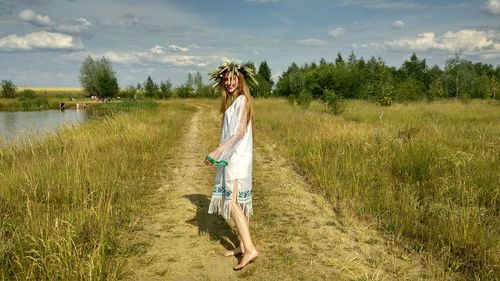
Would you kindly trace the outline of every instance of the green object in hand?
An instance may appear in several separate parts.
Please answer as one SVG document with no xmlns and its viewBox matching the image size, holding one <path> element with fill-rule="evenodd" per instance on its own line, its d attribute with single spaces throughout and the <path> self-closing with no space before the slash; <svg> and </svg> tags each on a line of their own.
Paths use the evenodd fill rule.
<svg viewBox="0 0 500 281">
<path fill-rule="evenodd" d="M 207 155 L 206 158 L 207 160 L 213 164 L 214 164 L 219 168 L 223 167 L 228 165 L 227 161 L 223 160 L 218 161 Z"/>
</svg>

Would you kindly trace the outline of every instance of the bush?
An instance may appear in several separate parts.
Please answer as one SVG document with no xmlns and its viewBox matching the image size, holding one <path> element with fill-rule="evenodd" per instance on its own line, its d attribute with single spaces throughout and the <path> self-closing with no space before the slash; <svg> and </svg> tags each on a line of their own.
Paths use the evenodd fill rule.
<svg viewBox="0 0 500 281">
<path fill-rule="evenodd" d="M 30 89 L 26 89 L 22 91 L 19 96 L 20 100 L 33 99 L 37 98 L 38 97 L 35 91 L 34 91 Z"/>
<path fill-rule="evenodd" d="M 137 90 L 135 86 L 128 86 L 127 88 L 120 91 L 120 96 L 126 98 L 132 98 L 137 97 Z"/>
<path fill-rule="evenodd" d="M 191 87 L 188 85 L 181 85 L 183 86 L 179 86 L 176 91 L 177 96 L 181 98 L 187 98 L 191 96 L 193 91 Z"/>
<path fill-rule="evenodd" d="M 337 95 L 333 90 L 326 90 L 324 96 L 324 102 L 327 106 L 330 112 L 336 115 L 340 115 L 345 109 L 345 104 L 342 99 L 342 98 Z"/>
<path fill-rule="evenodd" d="M 5 98 L 14 98 L 16 91 L 17 87 L 16 86 L 12 81 L 13 80 L 2 80 L 0 84 L 1 88 L 1 96 Z"/>
<path fill-rule="evenodd" d="M 160 83 L 159 92 L 159 97 L 162 99 L 167 99 L 171 98 L 173 94 L 172 88 L 172 84 L 168 79 L 167 81 L 163 81 Z"/>
<path fill-rule="evenodd" d="M 303 108 L 303 109 L 307 109 L 312 101 L 313 97 L 311 93 L 309 91 L 303 90 L 302 90 L 297 98 L 297 104 Z"/>
</svg>

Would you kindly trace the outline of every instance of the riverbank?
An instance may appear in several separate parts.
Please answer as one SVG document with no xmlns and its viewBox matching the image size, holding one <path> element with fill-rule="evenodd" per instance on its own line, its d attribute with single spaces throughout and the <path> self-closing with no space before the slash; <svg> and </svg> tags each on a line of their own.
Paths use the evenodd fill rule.
<svg viewBox="0 0 500 281">
<path fill-rule="evenodd" d="M 101 103 L 88 97 L 82 89 L 78 88 L 18 88 L 14 98 L 0 98 L 0 111 L 32 111 L 52 109 L 60 109 L 61 102 L 65 104 L 65 109 L 78 108 L 84 108 L 88 107 L 99 106 Z"/>
<path fill-rule="evenodd" d="M 73 127 L 67 127 L 43 139 L 30 139 L 27 145 L 8 145 L 0 148 L 0 279 L 35 280 L 51 280 L 55 278 L 63 280 L 119 279 L 122 274 L 123 261 L 118 258 L 133 250 L 124 246 L 118 234 L 128 222 L 131 215 L 138 212 L 142 207 L 140 198 L 158 188 L 157 175 L 163 167 L 165 158 L 175 157 L 172 153 L 194 108 L 175 101 L 168 101 L 159 106 L 133 110 L 113 109 L 116 113 Z"/>
</svg>

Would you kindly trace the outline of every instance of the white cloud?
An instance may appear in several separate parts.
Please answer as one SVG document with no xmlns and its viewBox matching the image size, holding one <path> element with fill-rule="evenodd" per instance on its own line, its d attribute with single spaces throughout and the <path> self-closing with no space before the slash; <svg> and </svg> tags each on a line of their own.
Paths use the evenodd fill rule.
<svg viewBox="0 0 500 281">
<path fill-rule="evenodd" d="M 337 27 L 337 28 L 330 30 L 328 34 L 331 36 L 336 37 L 340 37 L 338 36 L 344 35 L 346 30 L 345 29 L 341 27 Z"/>
<path fill-rule="evenodd" d="M 175 45 L 169 45 L 168 48 L 170 51 L 177 52 L 186 52 L 190 49 L 187 47 L 182 47 Z"/>
<path fill-rule="evenodd" d="M 31 10 L 29 8 L 18 13 L 18 18 L 24 22 L 26 22 L 34 25 L 37 26 L 43 27 L 50 26 L 54 25 L 49 16 L 39 15 L 41 14 L 36 14 Z"/>
<path fill-rule="evenodd" d="M 405 49 L 420 50 L 435 49 L 439 49 L 439 44 L 435 40 L 435 34 L 432 32 L 428 32 L 424 33 L 420 33 L 416 39 L 405 39 L 386 42 L 386 45 L 391 48 L 398 49 Z"/>
<path fill-rule="evenodd" d="M 405 23 L 401 20 L 397 20 L 393 22 L 392 26 L 395 28 L 399 29 L 403 29 L 405 27 Z"/>
<path fill-rule="evenodd" d="M 488 0 L 487 3 L 487 9 L 491 14 L 500 15 L 500 0 Z"/>
<path fill-rule="evenodd" d="M 66 34 L 48 32 L 44 31 L 32 33 L 23 36 L 11 35 L 1 38 L 0 39 L 0 51 L 32 51 L 40 49 L 51 50 L 76 50 L 84 48 L 84 47 L 80 39 Z"/>
<path fill-rule="evenodd" d="M 362 48 L 369 49 L 375 49 L 377 50 L 386 49 L 386 48 L 384 44 L 376 43 L 363 43 L 359 46 Z"/>
<path fill-rule="evenodd" d="M 108 59 L 112 62 L 120 64 L 135 64 L 139 63 L 146 57 L 152 57 L 150 54 L 142 52 L 115 52 L 110 51 L 102 53 L 99 55 L 95 57 L 104 57 Z"/>
<path fill-rule="evenodd" d="M 439 50 L 451 52 L 462 51 L 471 53 L 476 52 L 492 50 L 500 51 L 500 43 L 492 41 L 495 36 L 494 32 L 489 32 L 465 29 L 457 32 L 448 31 L 440 37 L 436 37 L 433 32 L 420 33 L 416 39 L 405 39 L 386 42 L 385 45 L 394 49 L 405 49 L 421 51 L 433 50 Z"/>
<path fill-rule="evenodd" d="M 51 29 L 53 30 L 53 31 L 72 34 L 81 34 L 89 32 L 89 30 L 92 24 L 90 22 L 83 18 L 76 18 L 78 19 L 74 19 L 72 24 L 62 24 Z"/>
<path fill-rule="evenodd" d="M 100 53 L 79 52 L 62 55 L 61 58 L 67 61 L 76 62 L 82 62 L 89 54 L 93 57 L 105 57 L 114 63 L 126 65 L 133 64 L 145 65 L 164 64 L 179 67 L 204 67 L 222 61 L 221 57 L 213 56 L 203 56 L 181 55 L 166 55 L 163 47 L 156 45 L 150 49 L 150 52 L 138 51 L 129 51 L 117 52 L 111 51 Z"/>
<path fill-rule="evenodd" d="M 165 54 L 165 48 L 158 45 L 155 45 L 155 46 L 150 49 L 152 50 L 150 50 L 152 54 L 159 55 Z"/>
<path fill-rule="evenodd" d="M 322 40 L 314 38 L 311 38 L 307 39 L 299 40 L 298 43 L 302 45 L 309 46 L 317 46 L 324 45 L 326 42 Z"/>
</svg>

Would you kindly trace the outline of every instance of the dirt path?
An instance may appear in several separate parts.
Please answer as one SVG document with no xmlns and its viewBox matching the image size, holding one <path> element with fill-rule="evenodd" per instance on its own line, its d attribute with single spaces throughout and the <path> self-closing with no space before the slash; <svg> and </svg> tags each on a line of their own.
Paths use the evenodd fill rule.
<svg viewBox="0 0 500 281">
<path fill-rule="evenodd" d="M 226 249 L 230 249 L 237 239 L 230 225 L 219 216 L 207 214 L 214 171 L 204 166 L 202 160 L 213 144 L 206 141 L 207 130 L 216 129 L 217 118 L 212 108 L 200 103 L 182 142 L 177 158 L 169 160 L 169 166 L 174 172 L 164 179 L 163 187 L 158 190 L 147 208 L 149 212 L 141 221 L 137 222 L 133 235 L 137 245 L 142 245 L 145 252 L 129 259 L 128 266 L 131 272 L 128 280 L 234 280 L 238 279 L 265 280 L 430 280 L 441 279 L 437 270 L 430 271 L 423 268 L 423 258 L 399 248 L 386 238 L 364 223 L 355 221 L 346 225 L 341 224 L 330 206 L 320 195 L 309 192 L 311 188 L 276 151 L 272 144 L 263 140 L 257 140 L 254 144 L 254 215 L 251 220 L 251 231 L 261 255 L 256 261 L 240 272 L 234 272 L 231 267 L 239 261 L 235 258 L 225 258 L 220 254 Z"/>
</svg>

